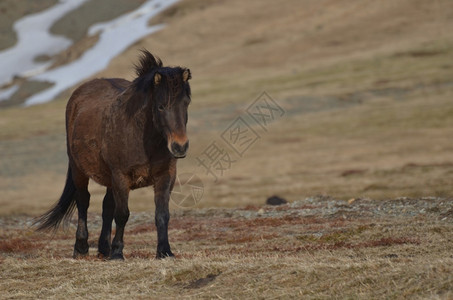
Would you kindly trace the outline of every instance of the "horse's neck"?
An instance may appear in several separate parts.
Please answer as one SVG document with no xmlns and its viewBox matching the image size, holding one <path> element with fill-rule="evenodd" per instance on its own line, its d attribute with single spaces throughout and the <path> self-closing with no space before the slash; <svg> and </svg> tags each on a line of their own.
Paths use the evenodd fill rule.
<svg viewBox="0 0 453 300">
<path fill-rule="evenodd" d="M 136 135 L 141 137 L 140 143 L 143 143 L 144 148 L 149 152 L 151 147 L 154 150 L 159 148 L 166 147 L 166 142 L 159 130 L 156 128 L 156 124 L 153 121 L 153 115 L 151 109 L 151 102 L 146 103 L 145 99 L 141 99 L 137 96 L 130 90 L 126 90 L 117 98 L 116 102 L 112 107 L 112 111 L 111 115 L 115 115 L 120 121 L 117 130 L 123 130 L 129 127 L 129 130 L 133 130 Z"/>
<path fill-rule="evenodd" d="M 166 141 L 163 136 L 161 132 L 156 127 L 156 125 L 152 118 L 153 118 L 153 114 L 149 111 L 147 107 L 145 107 L 138 112 L 134 118 L 133 122 L 135 122 L 134 126 L 137 131 L 143 134 L 143 144 L 146 149 L 158 149 L 162 147 L 166 147 Z"/>
</svg>

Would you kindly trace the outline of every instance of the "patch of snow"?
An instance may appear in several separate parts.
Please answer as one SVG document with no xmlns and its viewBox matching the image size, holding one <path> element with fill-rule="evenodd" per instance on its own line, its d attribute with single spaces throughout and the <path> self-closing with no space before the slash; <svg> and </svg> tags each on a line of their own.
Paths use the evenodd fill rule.
<svg viewBox="0 0 453 300">
<path fill-rule="evenodd" d="M 125 50 L 131 45 L 146 36 L 162 28 L 164 25 L 159 25 L 148 27 L 147 23 L 149 19 L 168 7 L 177 2 L 179 0 L 152 0 L 146 2 L 136 10 L 121 16 L 111 21 L 92 25 L 89 30 L 90 35 L 100 33 L 99 40 L 96 45 L 88 50 L 77 60 L 73 62 L 32 77 L 33 80 L 55 82 L 53 86 L 28 98 L 25 103 L 26 106 L 47 102 L 52 100 L 62 92 L 91 76 L 92 76 L 106 68 L 111 60 Z"/>
<path fill-rule="evenodd" d="M 5 89 L 1 89 L 0 92 L 0 102 L 9 99 L 19 88 L 19 86 L 17 84 Z"/>
<path fill-rule="evenodd" d="M 12 47 L 0 52 L 0 85 L 11 81 L 16 76 L 21 76 L 26 77 L 38 74 L 44 71 L 50 66 L 51 62 L 37 62 L 33 60 L 40 55 L 54 55 L 65 49 L 71 45 L 72 41 L 62 36 L 55 36 L 49 32 L 52 25 L 63 16 L 88 0 L 60 0 L 60 2 L 50 8 L 38 13 L 28 15 L 20 19 L 14 23 L 13 27 L 17 35 L 18 42 Z"/>
</svg>

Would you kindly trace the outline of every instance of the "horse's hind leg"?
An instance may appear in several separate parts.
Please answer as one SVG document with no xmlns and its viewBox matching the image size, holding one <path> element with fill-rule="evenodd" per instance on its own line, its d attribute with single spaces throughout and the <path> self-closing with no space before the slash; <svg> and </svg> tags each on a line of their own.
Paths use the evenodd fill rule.
<svg viewBox="0 0 453 300">
<path fill-rule="evenodd" d="M 108 188 L 107 187 L 107 191 L 103 201 L 102 220 L 103 218 L 102 228 L 98 243 L 98 257 L 103 258 L 110 256 L 111 246 L 111 236 L 112 224 L 114 213 L 115 206 L 112 189 Z"/>
<path fill-rule="evenodd" d="M 129 192 L 129 188 L 127 185 L 127 179 L 120 175 L 121 174 L 116 174 L 113 180 L 113 186 L 112 188 L 115 205 L 114 214 L 114 218 L 116 226 L 116 232 L 112 244 L 110 258 L 113 259 L 124 259 L 123 253 L 124 243 L 123 238 L 125 226 L 127 222 L 129 217 L 128 200 Z"/>
<path fill-rule="evenodd" d="M 88 242 L 87 215 L 87 211 L 89 206 L 90 196 L 88 189 L 88 177 L 82 174 L 73 168 L 73 175 L 74 181 L 76 188 L 76 192 L 75 196 L 78 212 L 78 222 L 76 234 L 76 241 L 74 246 L 74 250 L 73 257 L 75 258 L 87 255 L 89 247 Z"/>
</svg>

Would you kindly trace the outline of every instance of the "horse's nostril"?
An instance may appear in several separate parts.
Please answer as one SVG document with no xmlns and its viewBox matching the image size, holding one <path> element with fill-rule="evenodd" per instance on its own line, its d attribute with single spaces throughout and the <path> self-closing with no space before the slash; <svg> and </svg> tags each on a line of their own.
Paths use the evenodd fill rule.
<svg viewBox="0 0 453 300">
<path fill-rule="evenodd" d="M 187 141 L 183 146 L 183 150 L 185 153 L 188 149 L 189 145 L 189 141 Z"/>
<path fill-rule="evenodd" d="M 176 142 L 172 142 L 172 150 L 174 153 L 178 153 L 180 152 L 182 147 L 177 143 Z"/>
<path fill-rule="evenodd" d="M 186 143 L 182 145 L 176 142 L 172 142 L 171 147 L 173 154 L 177 156 L 183 156 L 186 154 L 189 144 L 188 140 Z"/>
</svg>

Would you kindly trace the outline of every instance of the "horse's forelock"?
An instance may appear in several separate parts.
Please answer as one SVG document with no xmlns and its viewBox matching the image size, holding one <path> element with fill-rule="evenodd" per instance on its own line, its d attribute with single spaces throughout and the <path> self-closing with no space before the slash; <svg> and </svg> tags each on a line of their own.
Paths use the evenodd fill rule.
<svg viewBox="0 0 453 300">
<path fill-rule="evenodd" d="M 142 53 L 139 59 L 139 62 L 135 66 L 136 75 L 139 77 L 142 77 L 150 73 L 163 66 L 162 61 L 156 56 L 155 56 L 148 51 L 144 49 L 140 51 Z"/>
<path fill-rule="evenodd" d="M 162 61 L 147 50 L 143 49 L 139 58 L 139 62 L 135 66 L 136 73 L 137 77 L 134 81 L 132 87 L 136 91 L 133 93 L 138 93 L 149 99 L 151 90 L 154 96 L 160 97 L 158 95 L 167 99 L 167 106 L 171 106 L 173 101 L 182 93 L 186 93 L 190 97 L 190 87 L 186 81 L 191 78 L 190 73 L 186 68 L 163 66 Z M 188 72 L 188 76 L 184 77 L 184 72 Z M 156 74 L 158 74 L 158 79 L 156 82 Z M 136 99 L 140 97 L 130 97 Z"/>
<path fill-rule="evenodd" d="M 180 67 L 164 67 L 161 60 L 146 50 L 141 50 L 142 54 L 139 59 L 139 63 L 135 65 L 137 76 L 126 92 L 124 92 L 122 97 L 126 99 L 126 113 L 131 117 L 135 115 L 138 111 L 145 107 L 153 108 L 147 104 L 154 102 L 154 97 L 165 99 L 167 107 L 171 107 L 176 99 L 178 99 L 181 93 L 185 93 L 190 97 L 191 92 L 190 87 L 187 81 L 190 77 L 190 71 L 185 81 L 184 78 L 184 72 L 188 69 Z M 155 79 L 156 73 L 159 73 L 158 80 Z"/>
</svg>

